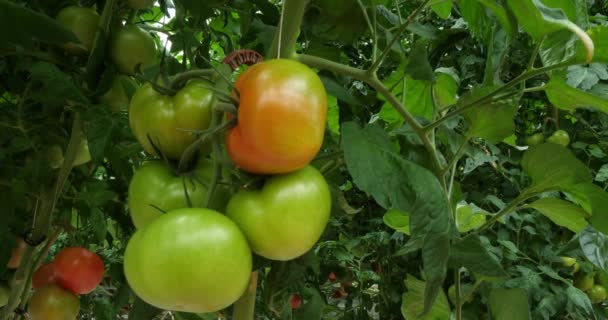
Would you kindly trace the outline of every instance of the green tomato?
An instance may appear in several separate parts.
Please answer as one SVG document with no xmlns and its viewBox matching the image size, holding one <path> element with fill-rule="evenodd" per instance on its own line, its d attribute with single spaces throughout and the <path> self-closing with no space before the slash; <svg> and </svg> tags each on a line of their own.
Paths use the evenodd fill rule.
<svg viewBox="0 0 608 320">
<path fill-rule="evenodd" d="M 594 284 L 594 278 L 592 274 L 586 274 L 582 272 L 580 272 L 575 275 L 574 282 L 574 286 L 583 291 L 586 291 L 592 288 Z"/>
<path fill-rule="evenodd" d="M 134 74 L 138 65 L 140 65 L 142 71 L 151 66 L 156 62 L 156 43 L 150 34 L 135 25 L 126 25 L 115 32 L 110 41 L 110 56 L 120 72 L 127 74 Z"/>
<path fill-rule="evenodd" d="M 89 151 L 88 142 L 86 138 L 83 138 L 78 148 L 76 155 L 76 157 L 73 164 L 74 167 L 77 166 L 88 163 L 90 160 L 91 162 L 91 156 Z"/>
<path fill-rule="evenodd" d="M 204 80 L 194 80 L 189 83 L 172 97 L 163 95 L 155 91 L 150 84 L 146 84 L 136 91 L 131 101 L 129 112 L 129 123 L 133 133 L 146 152 L 152 155 L 158 155 L 150 140 L 152 140 L 157 148 L 161 150 L 164 155 L 170 159 L 179 159 L 185 149 L 191 145 L 198 137 L 193 133 L 182 129 L 199 130 L 205 130 L 210 126 L 212 107 L 215 102 L 213 92 L 206 88 L 209 84 Z"/>
<path fill-rule="evenodd" d="M 84 54 L 91 50 L 95 39 L 95 35 L 98 27 L 100 17 L 96 11 L 90 8 L 74 6 L 69 6 L 62 9 L 58 14 L 56 18 L 60 25 L 73 32 L 81 43 L 82 44 L 72 43 L 68 43 L 63 46 L 65 51 L 71 54 Z"/>
<path fill-rule="evenodd" d="M 75 320 L 79 314 L 80 304 L 78 297 L 64 289 L 56 285 L 49 285 L 36 290 L 32 296 L 29 303 L 28 310 L 31 320 Z"/>
<path fill-rule="evenodd" d="M 45 148 L 45 153 L 46 151 L 48 162 L 49 160 L 49 165 L 52 169 L 56 169 L 60 168 L 63 164 L 64 160 L 63 152 L 62 148 L 59 145 L 55 144 Z"/>
<path fill-rule="evenodd" d="M 545 139 L 543 133 L 537 133 L 533 135 L 528 137 L 527 137 L 525 141 L 527 145 L 532 146 L 537 145 L 544 142 Z"/>
<path fill-rule="evenodd" d="M 235 223 L 223 215 L 213 210 L 198 208 L 186 208 L 168 212 L 137 231 L 129 241 L 124 256 L 124 268 L 126 279 L 135 293 L 146 302 L 161 309 L 197 313 L 215 312 L 233 304 L 243 293 L 247 287 L 252 270 L 252 255 L 246 239 Z"/>
<path fill-rule="evenodd" d="M 568 133 L 566 131 L 562 130 L 556 130 L 547 140 L 547 142 L 558 144 L 564 146 L 568 146 L 570 142 L 570 138 Z"/>
<path fill-rule="evenodd" d="M 331 207 L 331 197 L 328 185 L 323 176 L 313 166 L 308 166 L 301 170 L 286 174 L 272 176 L 266 181 L 262 191 L 241 191 L 234 195 L 228 204 L 226 214 L 237 223 L 248 239 L 253 251 L 259 255 L 272 260 L 289 260 L 301 256 L 311 249 L 319 239 L 328 221 Z"/>
<path fill-rule="evenodd" d="M 130 5 L 128 6 L 134 9 L 144 9 L 152 6 L 155 2 L 155 0 L 127 0 L 127 4 Z"/>
<path fill-rule="evenodd" d="M 559 257 L 561 258 L 562 264 L 563 266 L 572 268 L 572 272 L 575 273 L 579 271 L 580 267 L 580 266 L 575 258 L 564 256 L 563 257 Z"/>
<path fill-rule="evenodd" d="M 112 85 L 108 91 L 104 95 L 100 97 L 100 101 L 105 104 L 109 107 L 111 112 L 119 112 L 127 109 L 130 101 L 129 97 L 126 92 L 124 85 L 126 84 L 132 87 L 136 86 L 129 76 L 118 76 L 113 79 Z"/>
<path fill-rule="evenodd" d="M 9 300 L 10 296 L 10 290 L 7 286 L 3 285 L 0 285 L 0 308 L 1 308 L 7 304 Z"/>
<path fill-rule="evenodd" d="M 199 183 L 196 179 L 188 178 L 185 176 L 176 175 L 165 165 L 160 161 L 150 161 L 141 166 L 135 173 L 130 183 L 128 193 L 128 205 L 131 217 L 135 226 L 140 228 L 162 215 L 160 209 L 166 212 L 176 209 L 187 208 L 188 204 L 184 190 L 184 185 L 186 186 L 188 195 L 194 207 L 202 207 L 207 195 L 207 188 Z M 212 174 L 212 164 L 208 161 L 202 161 L 197 168 L 194 174 L 202 181 L 209 181 Z"/>
<path fill-rule="evenodd" d="M 608 295 L 606 290 L 603 286 L 599 285 L 593 285 L 593 286 L 587 293 L 588 296 L 592 303 L 600 303 L 607 299 L 607 295 Z"/>
</svg>

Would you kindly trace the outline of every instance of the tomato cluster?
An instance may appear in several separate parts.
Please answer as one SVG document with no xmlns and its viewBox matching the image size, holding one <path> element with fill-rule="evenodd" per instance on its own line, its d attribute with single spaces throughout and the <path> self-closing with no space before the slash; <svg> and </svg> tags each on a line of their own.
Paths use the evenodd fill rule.
<svg viewBox="0 0 608 320">
<path fill-rule="evenodd" d="M 321 236 L 328 221 L 331 208 L 331 194 L 323 175 L 309 164 L 320 149 L 323 141 L 327 111 L 325 90 L 318 76 L 309 68 L 295 61 L 278 59 L 256 64 L 245 71 L 234 84 L 239 102 L 236 126 L 226 133 L 226 150 L 237 168 L 255 174 L 264 174 L 261 188 L 245 188 L 230 197 L 224 197 L 221 190 L 215 190 L 212 199 L 215 203 L 207 203 L 209 184 L 212 180 L 213 166 L 207 157 L 211 145 L 203 145 L 196 154 L 197 164 L 188 170 L 172 167 L 171 162 L 184 162 L 185 152 L 197 139 L 195 132 L 210 131 L 212 110 L 217 101 L 210 87 L 214 84 L 203 80 L 190 80 L 172 96 L 157 92 L 152 85 L 145 85 L 136 91 L 129 105 L 129 119 L 132 132 L 149 155 L 161 157 L 167 161 L 149 160 L 136 169 L 129 187 L 128 208 L 137 230 L 129 241 L 124 256 L 124 268 L 126 279 L 135 293 L 146 302 L 162 309 L 200 313 L 217 311 L 234 303 L 248 287 L 252 270 L 253 253 L 272 260 L 289 260 L 299 257 L 311 249 Z M 302 301 L 300 297 L 291 302 L 297 309 Z"/>
<path fill-rule="evenodd" d="M 32 278 L 32 285 L 35 291 L 29 303 L 28 311 L 32 320 L 60 320 L 77 319 L 80 307 L 78 295 L 91 293 L 101 282 L 105 270 L 103 261 L 98 255 L 82 247 L 69 247 L 60 251 L 53 261 L 38 268 Z"/>
<path fill-rule="evenodd" d="M 578 261 L 574 258 L 565 256 L 560 258 L 563 266 L 569 268 L 570 272 L 574 274 L 573 285 L 577 288 L 586 293 L 590 301 L 595 304 L 600 304 L 608 300 L 608 294 L 607 290 L 608 286 L 608 274 L 602 270 L 596 270 L 592 273 L 587 273 L 581 270 Z"/>
</svg>

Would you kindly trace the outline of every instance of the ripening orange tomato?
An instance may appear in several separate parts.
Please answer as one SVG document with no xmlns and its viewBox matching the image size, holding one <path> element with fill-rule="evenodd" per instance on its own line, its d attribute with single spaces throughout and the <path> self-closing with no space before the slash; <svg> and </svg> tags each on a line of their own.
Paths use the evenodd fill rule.
<svg viewBox="0 0 608 320">
<path fill-rule="evenodd" d="M 287 59 L 275 59 L 262 62 L 247 69 L 237 80 L 235 86 L 239 93 L 238 125 L 228 132 L 226 143 L 228 152 L 234 163 L 245 171 L 258 174 L 275 174 L 292 172 L 303 168 L 309 164 L 319 151 L 323 141 L 327 114 L 327 96 L 324 86 L 317 74 L 307 66 L 299 62 Z"/>
</svg>

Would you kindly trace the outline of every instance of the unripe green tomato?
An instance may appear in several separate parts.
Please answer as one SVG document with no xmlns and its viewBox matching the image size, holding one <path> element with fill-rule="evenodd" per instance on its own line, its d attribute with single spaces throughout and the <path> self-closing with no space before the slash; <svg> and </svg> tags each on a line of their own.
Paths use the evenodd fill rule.
<svg viewBox="0 0 608 320">
<path fill-rule="evenodd" d="M 29 301 L 28 312 L 32 320 L 74 320 L 77 318 L 80 308 L 79 298 L 72 293 L 56 285 L 48 285 L 36 290 Z"/>
<path fill-rule="evenodd" d="M 0 285 L 0 308 L 1 308 L 7 304 L 9 300 L 10 296 L 10 289 L 5 285 Z"/>
<path fill-rule="evenodd" d="M 591 289 L 590 288 L 587 294 L 592 303 L 600 303 L 607 299 L 607 295 L 608 295 L 606 290 L 603 286 L 599 285 L 593 285 Z"/>
<path fill-rule="evenodd" d="M 237 223 L 249 241 L 252 249 L 255 253 L 268 259 L 285 261 L 299 257 L 311 249 L 321 237 L 329 218 L 331 207 L 331 196 L 329 188 L 325 179 L 318 170 L 311 166 L 291 173 L 272 176 L 266 180 L 262 190 L 241 190 L 230 199 L 225 214 Z"/>
<path fill-rule="evenodd" d="M 586 291 L 592 288 L 594 284 L 594 278 L 592 274 L 586 274 L 582 272 L 580 272 L 575 275 L 574 282 L 574 286 L 583 291 Z"/>
<path fill-rule="evenodd" d="M 575 273 L 579 271 L 580 267 L 580 266 L 575 258 L 564 256 L 562 257 L 560 257 L 562 262 L 562 265 L 566 267 L 570 267 L 572 268 L 572 272 Z"/>
<path fill-rule="evenodd" d="M 153 155 L 157 155 L 157 148 L 167 158 L 176 160 L 181 158 L 182 154 L 198 137 L 194 134 L 183 129 L 196 130 L 206 130 L 210 126 L 212 110 L 215 100 L 213 92 L 206 87 L 211 86 L 207 81 L 199 80 L 192 80 L 173 96 L 164 95 L 156 91 L 150 84 L 146 84 L 137 90 L 131 100 L 129 108 L 129 124 L 133 133 L 146 152 Z M 209 152 L 208 147 L 201 150 L 205 153 Z M 206 144 L 201 147 L 210 145 Z"/>
<path fill-rule="evenodd" d="M 130 214 L 133 222 L 137 229 L 144 226 L 162 215 L 161 210 L 168 212 L 176 209 L 187 208 L 188 204 L 184 188 L 185 186 L 193 207 L 203 207 L 205 201 L 207 196 L 207 187 L 201 184 L 195 179 L 191 179 L 184 176 L 176 175 L 161 161 L 151 161 L 145 163 L 139 168 L 135 172 L 129 185 L 128 194 L 128 205 Z M 201 161 L 194 173 L 201 181 L 210 181 L 212 174 L 212 164 L 208 161 Z"/>
<path fill-rule="evenodd" d="M 545 139 L 543 133 L 537 133 L 533 135 L 528 137 L 527 137 L 525 141 L 527 145 L 532 146 L 537 145 L 543 142 L 544 142 Z"/>
<path fill-rule="evenodd" d="M 109 107 L 111 112 L 118 112 L 123 111 L 128 109 L 129 103 L 130 101 L 124 86 L 124 82 L 131 86 L 136 87 L 136 85 L 131 78 L 127 76 L 122 75 L 114 77 L 111 88 L 102 96 L 100 97 L 100 101 L 105 104 Z"/>
<path fill-rule="evenodd" d="M 570 138 L 568 133 L 566 131 L 562 130 L 556 130 L 547 140 L 547 142 L 558 144 L 564 146 L 568 146 L 570 142 Z"/>
<path fill-rule="evenodd" d="M 56 169 L 60 168 L 63 164 L 64 160 L 63 152 L 60 146 L 56 144 L 55 144 L 45 148 L 45 153 L 46 151 L 48 162 L 49 160 L 49 165 L 52 169 Z"/>
<path fill-rule="evenodd" d="M 91 160 L 91 156 L 89 151 L 88 142 L 86 138 L 83 138 L 78 148 L 76 155 L 76 157 L 73 164 L 74 167 L 77 166 L 87 163 Z"/>
<path fill-rule="evenodd" d="M 69 6 L 62 9 L 58 14 L 56 20 L 63 26 L 74 33 L 81 43 L 82 44 L 69 43 L 64 46 L 65 51 L 71 54 L 84 54 L 92 48 L 99 22 L 100 17 L 96 11 L 90 8 L 74 6 Z"/>
<path fill-rule="evenodd" d="M 144 9 L 152 6 L 155 2 L 155 0 L 127 0 L 127 4 L 130 5 L 128 6 L 134 9 Z"/>
<path fill-rule="evenodd" d="M 123 73 L 131 75 L 134 74 L 138 65 L 142 71 L 151 66 L 156 62 L 156 43 L 150 34 L 135 25 L 126 25 L 115 32 L 110 41 L 110 55 L 118 70 Z"/>
<path fill-rule="evenodd" d="M 150 304 L 162 309 L 198 313 L 214 312 L 227 307 L 235 302 L 247 288 L 252 270 L 252 257 L 250 248 L 245 237 L 234 222 L 224 215 L 212 210 L 200 208 L 185 208 L 167 212 L 143 227 L 137 230 L 129 241 L 124 254 L 124 272 L 129 285 L 140 298 Z"/>
</svg>

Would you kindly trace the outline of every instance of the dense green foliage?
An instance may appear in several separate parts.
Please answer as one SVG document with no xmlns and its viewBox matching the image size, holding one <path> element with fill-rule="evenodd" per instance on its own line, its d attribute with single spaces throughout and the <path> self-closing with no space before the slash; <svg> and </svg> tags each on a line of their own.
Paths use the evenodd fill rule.
<svg viewBox="0 0 608 320">
<path fill-rule="evenodd" d="M 250 319 L 405 319 L 562 319 L 607 319 L 608 249 L 608 2 L 597 0 L 283 0 L 162 0 L 153 3 L 147 0 L 0 0 L 0 306 L 11 293 L 0 313 L 0 320 L 21 319 L 22 313 L 47 306 L 49 293 L 65 296 L 66 312 L 84 319 Z M 233 301 L 245 285 L 243 270 L 236 270 L 235 289 L 207 283 L 198 297 L 188 293 L 207 279 L 231 274 L 199 251 L 217 247 L 213 225 L 170 219 L 175 206 L 208 207 L 223 214 L 231 196 L 238 194 L 230 213 L 249 237 L 269 238 L 270 246 L 283 244 L 263 224 L 283 223 L 299 251 L 314 242 L 328 206 L 325 188 L 299 190 L 307 185 L 291 172 L 272 195 L 278 199 L 251 200 L 253 192 L 282 178 L 247 173 L 234 164 L 225 148 L 225 136 L 238 122 L 239 95 L 232 87 L 246 66 L 230 69 L 229 62 L 240 62 L 231 53 L 241 49 L 255 50 L 265 58 L 296 59 L 319 76 L 327 93 L 327 123 L 313 123 L 324 118 L 324 104 L 311 119 L 312 133 L 326 126 L 322 147 L 311 163 L 323 175 L 315 178 L 314 186 L 329 186 L 332 206 L 328 224 L 313 249 L 290 261 L 273 261 L 254 254 L 250 286 L 235 304 L 217 312 L 198 314 L 157 309 L 137 296 L 149 279 L 138 279 L 134 292 L 125 276 L 124 257 L 128 242 L 138 233 L 130 252 L 136 259 L 129 271 L 134 279 L 148 272 L 160 283 L 142 298 L 181 310 L 212 310 Z M 31 277 L 38 266 L 53 260 L 63 248 L 82 246 L 100 255 L 106 267 L 100 287 L 76 300 L 54 284 L 31 290 Z M 256 131 L 281 132 L 280 140 L 267 139 L 268 149 L 299 146 L 286 138 L 298 122 L 266 115 Z M 75 17 L 57 18 L 69 6 L 88 8 L 67 13 L 85 12 L 97 26 L 74 27 Z M 182 123 L 167 123 L 180 117 L 157 110 L 176 106 L 199 107 L 181 115 Z M 250 256 L 225 252 L 214 257 L 224 265 L 240 258 L 248 268 Z M 147 265 L 171 263 L 171 247 L 181 254 L 173 270 L 146 269 Z M 213 218 L 230 225 L 239 252 L 249 252 L 237 229 L 222 216 Z M 126 107 L 143 85 L 149 97 Z M 147 178 L 132 178 L 148 166 L 161 166 Z M 292 204 L 297 220 L 277 219 Z M 129 207 L 141 209 L 137 233 Z M 164 218 L 151 224 L 158 235 L 142 227 L 158 215 Z M 314 105 L 303 98 L 286 107 Z M 160 258 L 138 255 L 155 248 Z M 321 215 L 318 219 L 305 219 L 307 209 Z M 191 254 L 203 268 L 190 269 Z M 181 287 L 188 274 L 198 278 Z M 255 84 L 261 96 L 266 85 Z M 276 202 L 283 207 L 262 210 Z M 171 296 L 157 299 L 159 290 Z M 261 215 L 253 222 L 248 212 Z M 196 307 L 183 309 L 184 300 Z"/>
</svg>

